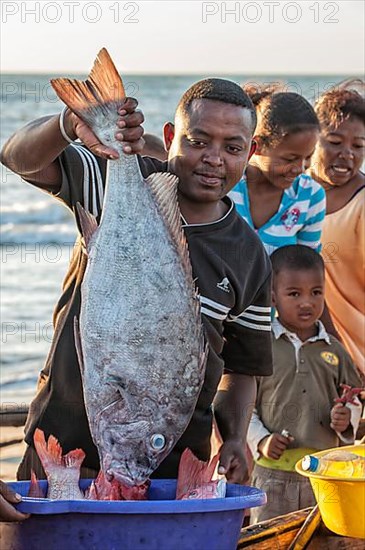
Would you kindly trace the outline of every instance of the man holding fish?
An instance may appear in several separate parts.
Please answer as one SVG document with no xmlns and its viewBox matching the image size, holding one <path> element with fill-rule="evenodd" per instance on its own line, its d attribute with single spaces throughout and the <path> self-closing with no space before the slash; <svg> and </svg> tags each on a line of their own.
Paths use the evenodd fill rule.
<svg viewBox="0 0 365 550">
<path fill-rule="evenodd" d="M 35 120 L 7 140 L 0 161 L 30 183 L 56 196 L 74 212 L 80 233 L 54 317 L 55 331 L 53 342 L 26 425 L 27 450 L 18 472 L 18 479 L 29 479 L 31 467 L 40 479 L 45 476 L 32 443 L 37 427 L 58 438 L 65 454 L 78 447 L 86 453 L 80 476 L 94 478 L 100 467 L 108 477 L 139 485 L 149 476 L 176 478 L 181 453 L 189 447 L 200 460 L 209 460 L 213 412 L 223 440 L 218 471 L 234 484 L 247 481 L 245 446 L 247 428 L 255 399 L 255 377 L 272 374 L 270 327 L 270 264 L 258 237 L 238 215 L 227 194 L 239 180 L 255 147 L 252 141 L 256 120 L 253 104 L 239 86 L 227 80 L 207 79 L 194 84 L 183 96 L 176 111 L 175 124 L 165 124 L 164 135 L 169 162 L 138 156 L 143 147 L 143 118 L 134 99 L 124 97 L 120 79 L 106 51 L 102 50 L 86 84 L 57 78 L 52 84 L 68 107 L 59 115 Z M 179 211 L 173 205 L 175 178 L 166 172 L 178 176 L 177 192 Z M 154 222 L 143 223 L 145 217 L 156 221 L 164 236 L 158 240 Z M 116 250 L 123 261 L 112 268 Z M 164 263 L 175 266 L 170 272 L 160 270 Z M 124 224 L 108 233 L 119 217 Z M 138 247 L 138 263 L 130 260 Z M 113 248 L 113 253 L 99 257 L 104 250 Z M 126 204 L 114 207 L 122 196 Z M 188 243 L 191 266 L 187 255 L 185 237 Z M 133 181 L 143 191 L 135 193 Z M 106 342 L 104 328 L 110 327 Z M 95 268 L 99 269 L 95 287 Z M 126 178 L 133 184 L 125 187 Z M 132 226 L 124 225 L 128 217 Z M 120 183 L 114 182 L 120 172 Z"/>
</svg>

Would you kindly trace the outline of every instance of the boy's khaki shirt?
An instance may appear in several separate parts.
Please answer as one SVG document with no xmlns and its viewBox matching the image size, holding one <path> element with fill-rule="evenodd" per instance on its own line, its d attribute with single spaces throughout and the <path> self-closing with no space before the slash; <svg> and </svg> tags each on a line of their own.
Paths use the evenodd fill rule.
<svg viewBox="0 0 365 550">
<path fill-rule="evenodd" d="M 321 450 L 340 445 L 340 437 L 330 426 L 330 412 L 341 392 L 340 384 L 347 384 L 354 387 L 361 387 L 361 382 L 351 358 L 337 339 L 327 333 L 320 322 L 318 335 L 304 343 L 300 342 L 297 336 L 286 331 L 276 319 L 273 326 L 273 346 L 274 372 L 272 376 L 258 378 L 258 391 L 256 403 L 256 414 L 252 420 L 249 431 L 249 443 L 255 458 L 257 457 L 257 445 L 262 438 L 273 432 L 280 433 L 284 429 L 288 430 L 294 439 L 287 449 L 300 447 Z"/>
</svg>

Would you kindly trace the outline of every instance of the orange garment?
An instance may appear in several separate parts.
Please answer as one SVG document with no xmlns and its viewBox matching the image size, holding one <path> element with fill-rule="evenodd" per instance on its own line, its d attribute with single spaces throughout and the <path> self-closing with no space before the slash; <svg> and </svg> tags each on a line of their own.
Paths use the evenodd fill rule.
<svg viewBox="0 0 365 550">
<path fill-rule="evenodd" d="M 350 354 L 361 373 L 365 376 L 365 188 L 362 188 L 344 207 L 333 213 L 326 215 L 322 236 L 322 254 L 326 268 L 326 300 L 331 316 L 347 350 Z"/>
</svg>

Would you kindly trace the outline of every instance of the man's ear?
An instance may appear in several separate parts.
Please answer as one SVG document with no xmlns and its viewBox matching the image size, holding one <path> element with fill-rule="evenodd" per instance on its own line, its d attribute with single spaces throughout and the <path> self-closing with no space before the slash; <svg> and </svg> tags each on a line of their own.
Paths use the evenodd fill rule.
<svg viewBox="0 0 365 550">
<path fill-rule="evenodd" d="M 276 307 L 276 298 L 274 290 L 272 288 L 271 295 L 271 299 L 272 307 Z"/>
<path fill-rule="evenodd" d="M 258 136 L 255 135 L 253 138 L 252 143 L 255 143 L 255 148 L 253 153 L 251 154 L 262 155 L 263 145 L 262 139 Z"/>
<path fill-rule="evenodd" d="M 163 128 L 163 134 L 164 144 L 167 152 L 170 148 L 175 134 L 174 124 L 170 122 L 166 122 Z"/>
</svg>

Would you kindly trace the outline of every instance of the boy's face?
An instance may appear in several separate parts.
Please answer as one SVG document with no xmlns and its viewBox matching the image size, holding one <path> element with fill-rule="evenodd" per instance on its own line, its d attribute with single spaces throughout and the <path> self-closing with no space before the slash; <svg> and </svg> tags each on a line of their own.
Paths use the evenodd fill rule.
<svg viewBox="0 0 365 550">
<path fill-rule="evenodd" d="M 306 170 L 309 166 L 311 155 L 313 154 L 319 133 L 316 129 L 312 129 L 286 135 L 275 147 L 266 147 L 261 145 L 259 139 L 254 161 L 269 182 L 275 187 L 283 190 L 289 188 L 292 184 L 295 178 Z"/>
<path fill-rule="evenodd" d="M 290 331 L 296 333 L 303 341 L 315 334 L 315 324 L 322 314 L 324 306 L 324 274 L 319 267 L 311 269 L 301 270 L 283 269 L 277 274 L 274 277 L 272 297 L 272 301 L 278 312 L 280 322 Z"/>
<path fill-rule="evenodd" d="M 175 123 L 175 127 L 171 124 L 166 124 L 164 130 L 165 144 L 168 151 L 168 169 L 179 177 L 179 195 L 191 203 L 213 203 L 219 201 L 231 190 L 241 177 L 251 153 L 252 127 L 251 113 L 248 109 L 238 106 L 218 101 L 206 99 L 201 99 L 192 101 L 187 114 L 178 113 Z"/>
<path fill-rule="evenodd" d="M 316 176 L 322 181 L 332 186 L 340 186 L 345 184 L 351 180 L 360 170 L 365 154 L 365 125 L 360 119 L 352 117 L 342 122 L 338 127 L 328 127 L 322 130 L 312 161 L 311 169 Z"/>
</svg>

